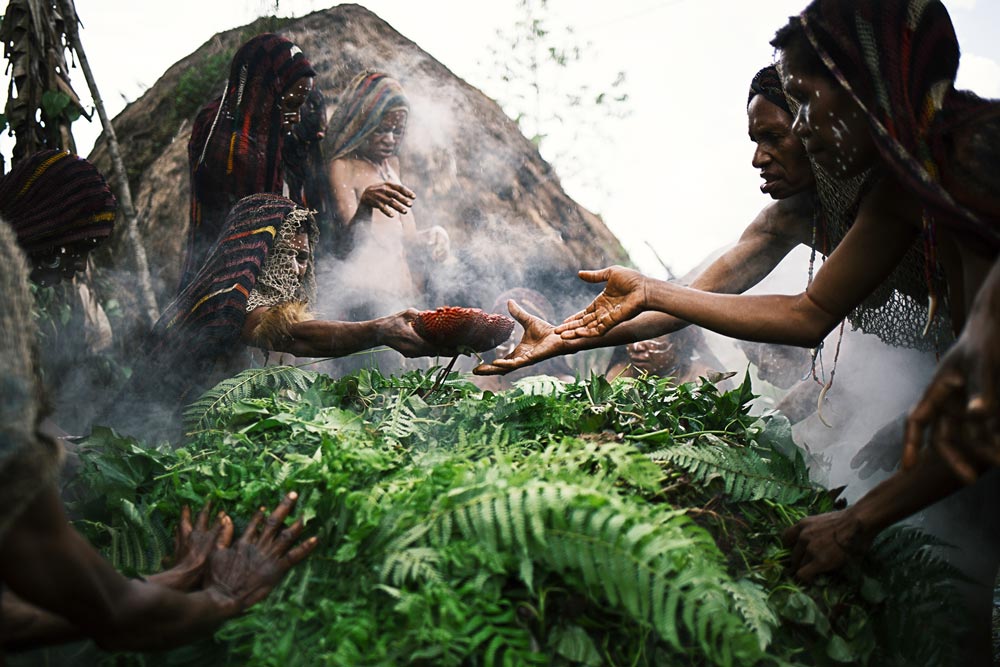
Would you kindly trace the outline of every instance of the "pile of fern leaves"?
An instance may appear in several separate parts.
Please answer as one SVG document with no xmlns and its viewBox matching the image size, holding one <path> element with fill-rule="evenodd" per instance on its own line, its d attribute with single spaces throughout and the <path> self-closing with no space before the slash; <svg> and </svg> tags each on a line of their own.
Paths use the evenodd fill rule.
<svg viewBox="0 0 1000 667">
<path fill-rule="evenodd" d="M 937 612 L 952 595 L 947 567 L 929 553 L 928 539 L 908 529 L 886 532 L 864 562 L 806 588 L 790 578 L 779 533 L 802 516 L 833 509 L 829 494 L 812 482 L 783 416 L 749 416 L 750 382 L 725 394 L 709 383 L 676 385 L 659 378 L 583 381 L 567 385 L 545 378 L 527 379 L 510 392 L 483 392 L 454 374 L 433 393 L 431 373 L 415 372 L 388 378 L 367 370 L 338 380 L 287 368 L 249 370 L 215 388 L 187 410 L 188 438 L 181 448 L 151 447 L 100 429 L 83 445 L 72 507 L 79 527 L 122 569 L 140 574 L 158 570 L 182 503 L 200 507 L 207 497 L 241 519 L 293 489 L 301 493 L 298 511 L 322 546 L 290 574 L 276 593 L 202 643 L 157 656 L 115 656 L 116 664 L 307 666 L 694 665 L 949 665 L 948 618 Z"/>
</svg>

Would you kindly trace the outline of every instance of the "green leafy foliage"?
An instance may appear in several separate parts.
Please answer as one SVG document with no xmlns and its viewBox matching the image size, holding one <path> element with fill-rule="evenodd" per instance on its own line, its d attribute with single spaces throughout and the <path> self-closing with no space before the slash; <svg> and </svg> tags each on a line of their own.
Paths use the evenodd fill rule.
<svg viewBox="0 0 1000 667">
<path fill-rule="evenodd" d="M 952 642 L 938 615 L 918 611 L 949 604 L 953 572 L 931 555 L 931 541 L 912 530 L 886 533 L 864 562 L 806 588 L 789 578 L 779 534 L 806 514 L 833 509 L 827 492 L 811 482 L 802 457 L 785 430 L 748 413 L 749 384 L 724 394 L 707 382 L 677 386 L 664 379 L 589 380 L 568 384 L 530 380 L 504 393 L 483 392 L 454 373 L 432 393 L 433 372 L 387 378 L 371 370 L 337 380 L 319 376 L 277 386 L 273 377 L 242 374 L 217 386 L 195 405 L 199 429 L 181 448 L 151 448 L 103 429 L 81 446 L 82 466 L 71 507 L 80 529 L 119 564 L 141 572 L 152 570 L 162 549 L 162 525 L 175 521 L 182 504 L 214 499 L 239 520 L 293 488 L 300 493 L 299 512 L 322 546 L 265 601 L 223 627 L 212 641 L 151 657 L 115 656 L 106 659 L 119 664 L 392 666 L 397 665 L 945 665 Z"/>
<path fill-rule="evenodd" d="M 173 98 L 175 121 L 180 121 L 193 118 L 200 108 L 215 96 L 221 94 L 235 49 L 226 50 L 206 56 L 199 66 L 189 68 L 182 72 L 178 80 Z"/>
<path fill-rule="evenodd" d="M 271 394 L 283 390 L 306 391 L 316 378 L 316 373 L 289 366 L 268 366 L 270 367 L 248 369 L 222 382 L 201 396 L 198 401 L 186 407 L 183 413 L 185 431 L 189 433 L 206 428 L 210 420 L 226 408 L 231 409 L 235 404 L 248 398 Z"/>
</svg>

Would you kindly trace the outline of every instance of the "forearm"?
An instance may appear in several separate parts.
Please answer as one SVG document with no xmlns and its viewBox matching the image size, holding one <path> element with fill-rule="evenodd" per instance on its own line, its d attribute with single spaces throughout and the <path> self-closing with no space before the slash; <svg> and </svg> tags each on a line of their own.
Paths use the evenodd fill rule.
<svg viewBox="0 0 1000 667">
<path fill-rule="evenodd" d="M 345 356 L 383 344 L 381 320 L 372 320 L 360 322 L 351 322 L 316 320 L 309 320 L 292 324 L 289 330 L 289 339 L 275 346 L 275 350 L 305 357 L 336 357 Z"/>
<path fill-rule="evenodd" d="M 103 648 L 110 650 L 153 650 L 173 647 L 193 641 L 212 632 L 225 620 L 238 612 L 231 604 L 212 598 L 212 594 L 204 592 L 189 594 L 177 593 L 156 585 L 137 581 L 132 583 L 136 590 L 117 601 L 121 607 L 104 619 L 97 614 L 84 626 L 78 626 L 62 617 L 6 595 L 3 603 L 0 639 L 5 650 L 24 650 L 92 638 Z"/>
<path fill-rule="evenodd" d="M 146 576 L 145 581 L 164 587 L 179 591 L 185 591 L 194 589 L 199 584 L 200 572 L 184 567 L 175 567 L 164 571 Z"/>
<path fill-rule="evenodd" d="M 2 605 L 0 609 L 0 646 L 7 651 L 25 650 L 45 646 L 50 646 L 79 640 L 86 637 L 81 630 L 63 618 L 25 602 L 7 590 L 0 598 Z"/>
<path fill-rule="evenodd" d="M 805 293 L 797 295 L 734 295 L 705 292 L 662 281 L 646 280 L 645 308 L 666 313 L 726 336 L 745 340 L 812 347 L 817 346 L 841 319 L 837 314 L 827 312 Z"/>
<path fill-rule="evenodd" d="M 7 650 L 13 651 L 60 644 L 84 639 L 85 635 L 80 629 L 62 617 L 25 602 L 8 590 L 0 599 L 2 606 L 0 610 L 0 644 Z M 190 590 L 197 582 L 198 573 L 177 568 L 148 576 L 146 582 L 175 590 Z"/>
<path fill-rule="evenodd" d="M 148 582 L 129 580 L 113 569 L 68 523 L 55 488 L 46 490 L 18 519 L 8 532 L 0 551 L 0 574 L 12 590 L 27 603 L 61 617 L 106 648 L 123 649 L 156 648 L 185 643 L 213 630 L 225 619 L 240 611 L 223 599 L 204 592 L 190 594 L 179 593 Z"/>
<path fill-rule="evenodd" d="M 795 244 L 783 238 L 776 238 L 765 235 L 753 235 L 748 239 L 749 230 L 738 243 L 715 260 L 687 285 L 692 288 L 701 291 L 726 294 L 740 294 L 753 287 L 770 274 Z"/>
<path fill-rule="evenodd" d="M 914 467 L 908 470 L 900 470 L 870 491 L 849 508 L 869 535 L 873 537 L 883 530 L 957 491 L 964 485 L 950 470 L 933 448 L 928 448 Z"/>
<path fill-rule="evenodd" d="M 188 593 L 181 593 L 146 582 L 130 580 L 110 623 L 86 629 L 102 648 L 109 650 L 153 650 L 170 648 L 191 642 L 211 634 L 226 620 L 235 616 L 242 611 L 235 602 L 211 590 Z"/>
<path fill-rule="evenodd" d="M 346 215 L 342 212 L 336 216 L 334 225 L 335 249 L 337 256 L 343 258 L 350 254 L 354 248 L 360 230 L 371 226 L 373 210 L 370 206 L 359 204 L 352 214 Z"/>
</svg>

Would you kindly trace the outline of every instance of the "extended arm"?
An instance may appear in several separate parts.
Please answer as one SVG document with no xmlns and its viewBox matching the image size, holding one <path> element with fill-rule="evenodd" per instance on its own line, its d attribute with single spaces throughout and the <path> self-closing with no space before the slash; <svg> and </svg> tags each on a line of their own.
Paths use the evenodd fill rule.
<svg viewBox="0 0 1000 667">
<path fill-rule="evenodd" d="M 193 590 L 201 581 L 205 565 L 213 552 L 227 548 L 232 540 L 233 523 L 225 513 L 219 512 L 213 525 L 209 526 L 210 501 L 202 509 L 196 522 L 192 522 L 190 508 L 184 505 L 175 537 L 174 565 L 171 569 L 148 576 L 145 581 L 164 587 L 180 591 Z M 0 599 L 0 645 L 7 649 L 14 650 L 53 645 L 86 638 L 81 630 L 63 618 L 27 603 L 8 590 Z"/>
<path fill-rule="evenodd" d="M 359 195 L 358 175 L 356 161 L 348 158 L 342 158 L 329 162 L 328 173 L 334 208 L 336 237 L 334 246 L 338 256 L 346 257 L 354 247 L 357 230 L 363 226 L 371 224 L 373 210 L 377 208 L 388 217 L 394 217 L 394 211 L 403 216 L 408 212 L 415 198 L 415 193 L 401 184 L 388 182 L 380 182 L 364 187 Z"/>
<path fill-rule="evenodd" d="M 788 529 L 783 536 L 784 543 L 792 549 L 790 566 L 799 578 L 809 582 L 817 575 L 840 568 L 850 557 L 859 556 L 867 550 L 877 535 L 886 528 L 958 490 L 962 485 L 933 450 L 927 450 L 911 470 L 899 471 L 870 491 L 853 505 L 844 510 L 808 517 Z"/>
<path fill-rule="evenodd" d="M 209 591 L 188 594 L 176 592 L 155 584 L 127 579 L 114 570 L 69 524 L 54 487 L 42 492 L 10 528 L 0 549 L 0 571 L 5 582 L 23 600 L 65 619 L 68 623 L 107 648 L 120 649 L 160 648 L 188 642 L 211 631 L 223 621 L 241 611 L 236 601 Z"/>
<path fill-rule="evenodd" d="M 581 272 L 581 278 L 590 282 L 608 282 L 604 292 L 584 311 L 571 318 L 557 329 L 564 337 L 597 336 L 646 309 L 665 312 L 725 335 L 746 340 L 814 347 L 865 297 L 886 278 L 903 256 L 917 234 L 916 222 L 920 219 L 915 203 L 902 196 L 896 185 L 883 179 L 864 201 L 854 225 L 819 271 L 807 291 L 797 295 L 724 295 L 708 293 L 670 283 L 648 279 L 633 271 L 616 267 L 596 272 Z"/>
<path fill-rule="evenodd" d="M 63 630 L 75 627 L 107 649 L 144 650 L 171 647 L 186 643 L 213 630 L 267 595 L 290 568 L 307 556 L 318 545 L 315 537 L 295 545 L 302 530 L 301 520 L 284 529 L 284 521 L 294 507 L 298 495 L 290 492 L 265 521 L 263 510 L 254 515 L 236 545 L 212 552 L 202 591 L 184 594 L 147 581 L 126 579 L 112 568 L 69 524 L 54 485 L 43 490 L 9 528 L 0 547 L 0 577 L 23 601 L 66 620 Z M 51 617 L 36 619 L 55 632 L 57 620 Z"/>
<path fill-rule="evenodd" d="M 742 293 L 760 282 L 797 244 L 810 242 L 813 206 L 809 195 L 803 194 L 775 202 L 764 208 L 742 234 L 738 242 L 715 260 L 689 284 L 692 289 L 709 292 L 732 294 Z M 566 339 L 554 332 L 555 327 L 524 312 L 515 304 L 511 312 L 521 323 L 526 333 L 518 347 L 506 358 L 479 367 L 475 371 L 480 374 L 504 373 L 556 356 L 595 348 L 621 345 L 649 339 L 671 333 L 688 326 L 689 322 L 664 312 L 646 311 L 599 336 Z"/>
<path fill-rule="evenodd" d="M 261 306 L 247 315 L 242 334 L 242 341 L 249 345 L 305 357 L 341 357 L 385 344 L 408 357 L 433 356 L 446 353 L 430 345 L 415 332 L 411 324 L 420 312 L 412 309 L 377 319 L 358 322 L 311 320 L 289 323 L 285 334 L 276 340 L 263 340 L 259 337 L 257 327 L 270 309 Z"/>
</svg>

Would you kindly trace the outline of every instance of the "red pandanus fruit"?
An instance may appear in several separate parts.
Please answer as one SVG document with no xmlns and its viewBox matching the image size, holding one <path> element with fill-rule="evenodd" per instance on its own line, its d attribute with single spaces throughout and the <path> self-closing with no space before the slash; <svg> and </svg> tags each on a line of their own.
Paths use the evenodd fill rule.
<svg viewBox="0 0 1000 667">
<path fill-rule="evenodd" d="M 432 311 L 422 311 L 413 323 L 414 329 L 422 338 L 439 347 L 462 351 L 482 352 L 492 349 L 509 338 L 515 323 L 510 317 L 498 314 L 491 314 L 477 308 L 446 306 Z"/>
</svg>

